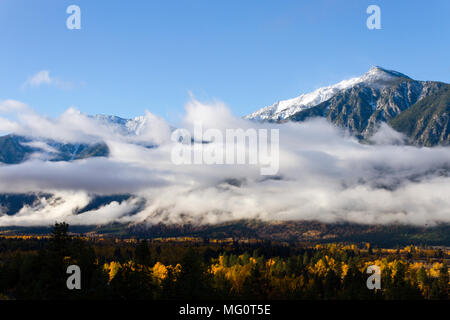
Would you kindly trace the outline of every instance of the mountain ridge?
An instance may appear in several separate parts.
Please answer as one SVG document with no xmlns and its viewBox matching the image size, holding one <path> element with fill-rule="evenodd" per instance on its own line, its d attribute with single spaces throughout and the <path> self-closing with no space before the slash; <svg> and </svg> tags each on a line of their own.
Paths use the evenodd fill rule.
<svg viewBox="0 0 450 320">
<path fill-rule="evenodd" d="M 331 98 L 342 91 L 357 85 L 365 84 L 379 88 L 387 85 L 391 82 L 401 78 L 411 80 L 411 78 L 399 72 L 391 70 L 388 70 L 378 66 L 373 66 L 370 70 L 360 77 L 356 77 L 346 80 L 341 81 L 333 85 L 322 87 L 294 98 L 285 100 L 281 100 L 270 106 L 265 107 L 245 117 L 246 119 L 257 120 L 286 120 L 287 118 L 295 113 L 317 105 Z"/>
<path fill-rule="evenodd" d="M 347 130 L 361 140 L 368 140 L 378 129 L 381 123 L 388 123 L 403 112 L 430 95 L 439 94 L 440 89 L 449 85 L 445 83 L 434 81 L 421 81 L 415 80 L 399 72 L 378 67 L 373 67 L 360 77 L 342 81 L 335 85 L 321 88 L 295 98 L 278 102 L 271 106 L 263 108 L 245 117 L 250 120 L 281 123 L 288 121 L 301 122 L 313 117 L 322 117 L 334 124 Z M 447 134 L 445 139 L 436 139 L 430 136 L 428 140 L 424 139 L 418 140 L 410 137 L 410 142 L 414 144 L 431 146 L 439 144 L 448 145 L 450 141 Z M 442 117 L 447 122 L 440 126 L 448 128 L 448 117 Z M 439 135 L 439 131 L 434 134 Z"/>
<path fill-rule="evenodd" d="M 0 163 L 9 164 L 17 164 L 30 159 L 33 155 L 37 155 L 50 161 L 70 161 L 84 159 L 94 157 L 107 157 L 110 151 L 108 147 L 105 143 L 101 142 L 91 144 L 83 143 L 79 143 L 75 144 L 71 143 L 64 143 L 52 140 L 34 140 L 22 136 L 18 136 L 13 134 L 2 136 L 0 136 Z"/>
</svg>

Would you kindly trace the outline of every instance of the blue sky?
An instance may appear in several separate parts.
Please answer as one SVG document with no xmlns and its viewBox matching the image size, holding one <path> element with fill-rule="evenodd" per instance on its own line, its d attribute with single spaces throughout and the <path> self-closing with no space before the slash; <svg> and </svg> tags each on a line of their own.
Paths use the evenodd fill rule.
<svg viewBox="0 0 450 320">
<path fill-rule="evenodd" d="M 0 0 L 0 100 L 15 99 L 29 104 L 42 114 L 56 116 L 71 106 L 90 114 L 102 113 L 128 117 L 140 115 L 147 109 L 175 124 L 180 118 L 191 91 L 198 99 L 208 101 L 216 99 L 225 102 L 238 117 L 279 100 L 294 97 L 304 92 L 364 73 L 373 65 L 378 65 L 404 73 L 416 79 L 450 82 L 449 0 L 411 1 L 317 0 L 313 1 L 199 0 L 130 1 L 114 0 Z M 81 7 L 81 30 L 67 30 L 66 25 L 66 9 L 71 3 Z M 366 26 L 366 9 L 371 3 L 381 7 L 381 30 L 369 30 Z M 52 83 L 38 86 L 26 85 L 27 78 L 43 70 L 48 70 Z"/>
</svg>

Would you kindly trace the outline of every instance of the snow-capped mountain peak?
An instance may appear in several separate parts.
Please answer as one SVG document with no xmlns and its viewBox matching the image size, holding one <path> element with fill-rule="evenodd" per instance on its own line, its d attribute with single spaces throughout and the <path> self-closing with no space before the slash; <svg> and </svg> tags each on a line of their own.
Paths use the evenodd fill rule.
<svg viewBox="0 0 450 320">
<path fill-rule="evenodd" d="M 374 66 L 362 76 L 344 80 L 334 85 L 320 88 L 292 99 L 284 100 L 279 101 L 270 106 L 265 107 L 245 117 L 247 119 L 264 121 L 268 120 L 272 120 L 276 121 L 286 119 L 290 116 L 298 112 L 315 106 L 331 98 L 342 91 L 358 85 L 367 86 L 378 89 L 380 89 L 398 79 L 401 78 L 411 79 L 405 75 L 395 71 L 387 70 L 378 66 Z"/>
<path fill-rule="evenodd" d="M 97 114 L 97 115 L 90 116 L 104 125 L 109 126 L 113 126 L 117 128 L 124 134 L 130 134 L 139 135 L 142 130 L 145 126 L 146 122 L 146 116 L 138 116 L 131 119 L 127 119 L 116 116 L 109 115 Z"/>
<path fill-rule="evenodd" d="M 412 79 L 407 76 L 399 72 L 391 70 L 388 70 L 378 66 L 374 66 L 367 72 L 362 76 L 356 79 L 359 79 L 358 83 L 363 83 L 368 86 L 382 86 L 388 84 L 393 81 L 398 80 L 396 79 L 401 78 Z"/>
</svg>

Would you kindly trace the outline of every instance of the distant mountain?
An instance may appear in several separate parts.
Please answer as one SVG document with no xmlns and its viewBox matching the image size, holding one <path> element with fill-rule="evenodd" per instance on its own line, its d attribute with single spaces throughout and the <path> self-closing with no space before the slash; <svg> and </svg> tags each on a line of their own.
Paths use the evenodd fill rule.
<svg viewBox="0 0 450 320">
<path fill-rule="evenodd" d="M 407 76 L 398 72 L 384 69 L 380 67 L 372 67 L 367 73 L 362 76 L 342 81 L 334 85 L 320 88 L 292 99 L 278 101 L 272 105 L 261 109 L 245 117 L 246 119 L 259 120 L 268 120 L 275 121 L 286 120 L 298 112 L 314 107 L 346 90 L 356 86 L 380 89 L 387 87 L 401 79 L 411 79 Z"/>
<path fill-rule="evenodd" d="M 15 135 L 0 136 L 0 163 L 9 164 L 17 164 L 27 160 L 34 156 L 42 158 L 51 161 L 70 161 L 88 158 L 92 157 L 107 156 L 109 155 L 109 148 L 105 143 L 87 144 L 82 143 L 78 144 L 63 143 L 51 140 L 37 140 Z"/>
<path fill-rule="evenodd" d="M 372 67 L 367 73 L 360 77 L 344 81 L 332 86 L 321 88 L 293 99 L 280 101 L 271 106 L 259 110 L 247 116 L 246 119 L 271 122 L 302 121 L 314 117 L 324 117 L 337 126 L 345 128 L 360 139 L 367 139 L 372 136 L 382 122 L 389 122 L 427 97 L 432 96 L 441 102 L 440 96 L 446 93 L 440 90 L 449 85 L 444 83 L 431 81 L 418 81 L 398 72 L 377 67 Z M 439 125 L 433 127 L 440 132 L 434 132 L 433 136 L 440 136 L 444 138 L 426 140 L 411 136 L 412 143 L 423 145 L 450 144 L 448 134 L 442 134 L 439 128 L 448 128 L 448 118 L 444 115 L 440 119 Z M 413 114 L 417 110 L 422 110 L 427 107 L 430 100 L 425 100 L 421 107 L 411 109 Z M 444 110 L 445 106 L 441 106 L 439 110 Z M 429 121 L 425 116 L 424 121 Z M 410 115 L 408 119 L 414 119 Z M 427 127 L 428 123 L 422 125 Z"/>
<path fill-rule="evenodd" d="M 109 149 L 105 142 L 100 142 L 91 144 L 83 143 L 68 143 L 47 139 L 31 137 L 26 137 L 13 134 L 0 136 L 0 163 L 11 164 L 16 164 L 27 160 L 33 157 L 37 157 L 52 161 L 69 161 L 83 159 L 93 157 L 105 157 L 109 155 Z M 131 119 L 127 119 L 111 115 L 92 115 L 88 117 L 93 119 L 102 125 L 111 128 L 113 133 L 114 132 L 124 136 L 138 136 L 144 133 L 149 124 L 146 116 L 139 116 Z M 153 148 L 157 145 L 149 141 L 134 142 L 146 148 Z"/>
<path fill-rule="evenodd" d="M 14 215 L 20 212 L 21 209 L 25 206 L 29 206 L 34 207 L 42 205 L 42 201 L 50 201 L 55 199 L 54 195 L 47 193 L 28 193 L 0 194 L 0 216 L 3 214 L 10 215 Z M 93 195 L 91 200 L 87 206 L 82 208 L 78 208 L 74 213 L 79 214 L 98 209 L 115 201 L 119 203 L 131 199 L 133 196 L 129 194 L 125 194 L 121 195 L 111 195 L 109 196 Z"/>
<path fill-rule="evenodd" d="M 33 148 L 22 144 L 26 140 L 24 138 L 12 135 L 8 135 L 0 137 L 0 163 L 15 164 L 19 163 L 23 161 L 33 152 Z"/>
<path fill-rule="evenodd" d="M 17 164 L 27 160 L 33 157 L 37 157 L 52 161 L 70 161 L 83 159 L 93 157 L 104 157 L 109 155 L 109 149 L 107 145 L 101 142 L 92 144 L 80 143 L 67 143 L 46 139 L 41 139 L 9 134 L 10 135 L 0 136 L 0 163 L 9 164 Z M 92 115 L 91 118 L 106 126 L 114 127 L 115 131 L 125 135 L 139 135 L 140 131 L 144 128 L 146 121 L 144 116 L 137 117 L 132 119 L 126 119 L 115 116 L 105 115 Z"/>
<path fill-rule="evenodd" d="M 89 117 L 96 120 L 100 123 L 107 126 L 111 126 L 115 128 L 119 132 L 124 135 L 139 135 L 145 127 L 146 123 L 146 118 L 143 116 L 139 116 L 131 119 L 127 119 L 116 116 L 110 115 L 97 114 Z"/>
</svg>

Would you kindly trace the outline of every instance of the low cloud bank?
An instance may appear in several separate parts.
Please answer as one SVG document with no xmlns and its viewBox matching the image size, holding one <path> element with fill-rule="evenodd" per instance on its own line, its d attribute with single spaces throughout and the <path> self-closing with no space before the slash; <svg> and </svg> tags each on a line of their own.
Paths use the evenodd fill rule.
<svg viewBox="0 0 450 320">
<path fill-rule="evenodd" d="M 19 225 L 27 226 L 48 225 L 61 220 L 80 225 L 105 224 L 111 222 L 136 223 L 216 223 L 239 219 L 258 218 L 264 220 L 317 220 L 325 222 L 344 221 L 367 224 L 384 224 L 395 223 L 419 225 L 433 225 L 439 223 L 450 223 L 450 147 L 421 148 L 403 145 L 401 135 L 384 124 L 374 137 L 373 144 L 361 144 L 349 135 L 322 119 L 316 119 L 301 123 L 271 124 L 255 123 L 235 117 L 223 103 L 201 103 L 194 99 L 187 104 L 183 127 L 191 131 L 199 120 L 205 128 L 217 129 L 224 133 L 228 129 L 279 129 L 279 173 L 275 176 L 262 176 L 258 165 L 247 164 L 235 165 L 177 165 L 170 160 L 175 143 L 171 139 L 171 127 L 163 120 L 146 111 L 144 125 L 137 134 L 125 134 L 118 124 L 109 124 L 87 116 L 72 108 L 57 118 L 47 118 L 38 114 L 25 104 L 11 100 L 0 102 L 0 132 L 10 132 L 42 140 L 47 139 L 75 143 L 92 143 L 104 141 L 110 149 L 110 158 L 93 158 L 69 162 L 51 162 L 33 158 L 19 165 L 0 165 L 0 193 L 50 193 L 55 195 L 49 199 L 43 197 L 33 205 L 24 207 L 16 215 L 6 215 L 0 211 L 0 226 Z M 132 198 L 119 202 L 112 202 L 98 209 L 78 214 L 78 210 L 87 206 L 95 195 L 114 195 L 131 194 Z M 217 140 L 208 144 L 209 151 L 223 147 Z M 149 148 L 153 144 L 158 147 Z"/>
</svg>

